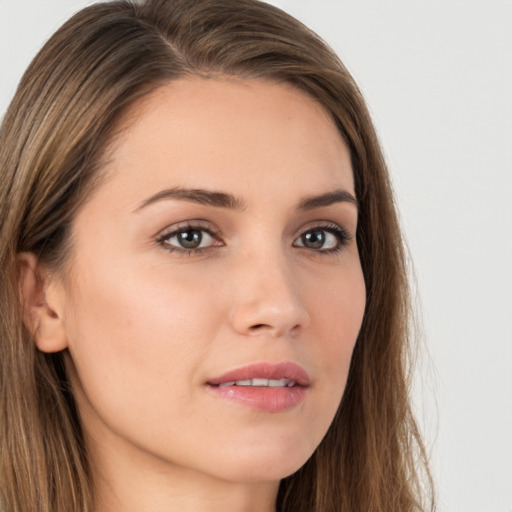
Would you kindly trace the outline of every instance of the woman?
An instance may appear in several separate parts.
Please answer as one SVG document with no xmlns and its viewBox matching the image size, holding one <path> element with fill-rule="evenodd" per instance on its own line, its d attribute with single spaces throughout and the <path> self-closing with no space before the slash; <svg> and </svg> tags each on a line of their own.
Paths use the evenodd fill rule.
<svg viewBox="0 0 512 512">
<path fill-rule="evenodd" d="M 314 34 L 281 10 L 253 0 L 149 0 L 139 3 L 124 1 L 97 4 L 78 13 L 50 39 L 26 72 L 4 120 L 1 133 L 2 318 L 1 345 L 1 491 L 5 511 L 191 510 L 318 511 L 422 511 L 422 471 L 429 482 L 424 450 L 410 409 L 407 384 L 408 302 L 404 255 L 386 169 L 366 107 L 350 75 L 329 48 Z"/>
</svg>

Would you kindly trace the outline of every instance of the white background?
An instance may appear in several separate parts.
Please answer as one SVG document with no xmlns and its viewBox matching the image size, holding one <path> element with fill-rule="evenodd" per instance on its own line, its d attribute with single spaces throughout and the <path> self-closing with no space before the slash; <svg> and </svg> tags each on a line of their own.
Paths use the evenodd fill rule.
<svg viewBox="0 0 512 512">
<path fill-rule="evenodd" d="M 331 44 L 353 74 L 366 96 L 387 155 L 416 272 L 426 348 L 414 398 L 432 454 L 434 473 L 439 493 L 441 512 L 512 512 L 512 71 L 512 0 L 276 0 L 272 1 L 305 22 Z M 0 0 L 0 116 L 5 111 L 19 77 L 43 41 L 74 11 L 92 2 L 81 0 Z"/>
</svg>

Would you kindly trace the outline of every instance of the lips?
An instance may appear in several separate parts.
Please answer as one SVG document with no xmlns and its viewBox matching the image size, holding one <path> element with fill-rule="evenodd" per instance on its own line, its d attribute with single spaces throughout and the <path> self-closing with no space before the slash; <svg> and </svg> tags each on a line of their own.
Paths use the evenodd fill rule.
<svg viewBox="0 0 512 512">
<path fill-rule="evenodd" d="M 306 371 L 297 364 L 288 362 L 278 364 L 264 363 L 256 363 L 230 371 L 218 377 L 211 379 L 207 382 L 207 388 L 217 397 L 256 411 L 273 413 L 282 412 L 295 408 L 305 400 L 310 386 L 310 380 Z"/>
<path fill-rule="evenodd" d="M 276 364 L 266 363 L 256 363 L 230 371 L 218 377 L 209 380 L 208 384 L 214 386 L 222 386 L 234 383 L 237 385 L 270 386 L 275 385 L 276 381 L 281 381 L 287 385 L 291 382 L 295 385 L 307 388 L 310 384 L 310 380 L 306 371 L 300 366 L 291 362 L 285 362 Z M 247 381 L 254 381 L 248 385 Z"/>
</svg>

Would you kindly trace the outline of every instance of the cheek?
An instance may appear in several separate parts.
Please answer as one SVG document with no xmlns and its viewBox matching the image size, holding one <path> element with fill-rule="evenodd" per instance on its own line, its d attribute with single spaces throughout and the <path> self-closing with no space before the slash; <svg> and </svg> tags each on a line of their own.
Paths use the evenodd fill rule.
<svg viewBox="0 0 512 512">
<path fill-rule="evenodd" d="M 196 370 L 208 351 L 209 341 L 214 335 L 218 327 L 218 320 L 213 305 L 217 303 L 209 295 L 182 276 L 181 280 L 166 280 L 163 270 L 139 267 L 137 274 L 121 267 L 110 268 L 97 264 L 88 268 L 95 268 L 96 272 L 84 270 L 68 315 L 68 325 L 69 349 L 80 380 L 80 384 L 89 400 L 99 409 L 108 414 L 116 407 L 145 404 L 155 410 L 162 410 L 158 400 L 172 392 L 180 396 L 196 375 Z"/>
<path fill-rule="evenodd" d="M 351 352 L 361 326 L 365 308 L 366 296 L 365 283 L 358 259 L 353 264 L 345 266 L 340 273 L 322 281 L 323 285 L 321 289 L 313 284 L 309 286 L 308 301 L 308 306 L 315 324 L 315 328 L 323 341 L 326 351 L 342 354 Z"/>
<path fill-rule="evenodd" d="M 323 408 L 329 415 L 334 416 L 343 395 L 351 359 L 364 314 L 366 299 L 366 293 L 363 275 L 359 263 L 352 268 L 348 269 L 339 279 L 332 279 L 324 289 L 311 293 L 310 308 L 312 320 L 312 333 L 317 341 L 315 349 L 319 355 L 317 360 L 322 362 L 317 372 L 324 377 L 321 381 L 322 389 L 319 395 L 324 402 Z"/>
</svg>

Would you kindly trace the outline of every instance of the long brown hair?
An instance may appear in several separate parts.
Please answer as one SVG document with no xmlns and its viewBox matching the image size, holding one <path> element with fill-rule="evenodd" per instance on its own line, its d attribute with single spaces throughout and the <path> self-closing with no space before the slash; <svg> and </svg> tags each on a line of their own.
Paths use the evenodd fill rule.
<svg viewBox="0 0 512 512">
<path fill-rule="evenodd" d="M 47 355 L 39 351 L 22 323 L 22 310 L 17 281 L 16 255 L 23 250 L 35 253 L 47 266 L 57 269 L 65 263 L 70 226 L 78 206 L 90 193 L 101 170 L 101 157 L 122 114 L 141 97 L 172 80 L 187 75 L 259 78 L 292 84 L 318 101 L 333 117 L 350 150 L 359 207 L 357 238 L 367 291 L 367 302 L 363 323 L 353 355 L 346 389 L 336 417 L 318 449 L 300 470 L 281 482 L 276 509 L 282 512 L 403 512 L 433 510 L 431 483 L 424 448 L 411 411 L 409 395 L 410 313 L 405 255 L 387 170 L 370 117 L 358 88 L 342 63 L 319 37 L 283 11 L 256 0 L 149 0 L 136 3 L 122 0 L 93 5 L 73 16 L 45 45 L 26 72 L 5 117 L 0 132 L 0 494 L 6 512 L 91 512 L 94 507 L 86 448 L 61 353 Z"/>
</svg>

